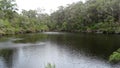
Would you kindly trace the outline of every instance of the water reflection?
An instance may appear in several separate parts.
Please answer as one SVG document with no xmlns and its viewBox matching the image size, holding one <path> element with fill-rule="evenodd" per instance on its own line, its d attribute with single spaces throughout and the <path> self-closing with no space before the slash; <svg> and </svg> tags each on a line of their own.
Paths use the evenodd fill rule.
<svg viewBox="0 0 120 68">
<path fill-rule="evenodd" d="M 47 37 L 47 35 L 41 34 L 35 34 L 37 35 L 32 34 L 29 34 L 25 35 L 18 35 L 14 37 L 17 38 L 21 38 L 23 39 L 12 41 L 15 43 L 35 43 L 46 39 Z"/>
<path fill-rule="evenodd" d="M 4 64 L 0 66 L 3 66 L 5 64 L 6 67 L 11 68 L 12 65 L 11 63 L 12 63 L 13 50 L 10 49 L 2 49 L 0 50 L 0 57 L 1 57 L 1 60 L 5 62 L 2 62 Z M 4 68 L 4 67 L 0 67 L 0 68 Z M 5 63 L 6 63 L 6 64 Z"/>
<path fill-rule="evenodd" d="M 51 34 L 47 33 L 42 33 L 38 34 L 33 34 L 19 35 L 7 37 L 9 38 L 4 41 L 1 41 L 0 46 L 0 68 L 44 68 L 47 63 L 51 63 L 56 65 L 57 68 L 98 68 L 119 68 L 119 65 L 115 65 L 114 67 L 107 62 L 109 61 L 107 61 L 110 54 L 119 47 L 120 42 L 120 36 L 112 35 L 99 35 L 83 34 L 65 33 L 56 34 L 56 33 Z M 41 42 L 45 44 L 40 44 Z"/>
</svg>

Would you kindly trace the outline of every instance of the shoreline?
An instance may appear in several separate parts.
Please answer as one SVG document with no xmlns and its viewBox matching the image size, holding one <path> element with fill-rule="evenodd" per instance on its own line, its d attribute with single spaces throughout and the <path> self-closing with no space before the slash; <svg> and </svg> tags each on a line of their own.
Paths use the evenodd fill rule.
<svg viewBox="0 0 120 68">
<path fill-rule="evenodd" d="M 85 33 L 98 34 L 106 34 L 111 35 L 109 34 L 118 35 L 120 34 L 120 32 L 114 32 L 100 31 L 92 31 L 94 30 L 90 31 L 66 31 L 60 30 L 62 31 L 56 30 L 50 31 L 42 30 L 38 30 L 40 31 L 36 30 L 37 31 L 24 30 L 25 31 L 21 31 L 12 33 L 0 33 L 0 37 L 8 35 L 12 35 L 25 34 L 33 33 L 46 32 L 64 32 L 77 33 Z"/>
</svg>

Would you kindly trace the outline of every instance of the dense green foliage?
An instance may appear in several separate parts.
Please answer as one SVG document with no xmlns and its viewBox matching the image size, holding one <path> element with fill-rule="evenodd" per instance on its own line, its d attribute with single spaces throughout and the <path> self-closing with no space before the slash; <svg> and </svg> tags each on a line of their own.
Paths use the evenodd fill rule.
<svg viewBox="0 0 120 68">
<path fill-rule="evenodd" d="M 23 10 L 21 14 L 18 14 L 17 11 L 18 10 L 14 0 L 0 0 L 0 33 L 1 35 L 6 34 L 12 34 L 23 33 L 27 33 L 39 31 L 44 31 L 48 30 L 48 28 L 46 24 L 48 22 L 47 18 L 48 20 L 49 16 L 50 15 L 46 14 L 40 13 L 40 10 L 38 13 L 38 10 L 28 10 L 30 11 Z"/>
<path fill-rule="evenodd" d="M 53 66 L 51 63 L 48 63 L 45 68 L 56 68 L 54 64 Z"/>
<path fill-rule="evenodd" d="M 47 30 L 55 31 L 64 31 L 81 32 L 88 32 L 105 33 L 120 33 L 120 0 L 87 0 L 85 3 L 81 2 L 82 1 L 76 3 L 70 4 L 67 6 L 66 7 L 60 6 L 58 10 L 54 12 L 50 15 L 43 13 L 42 13 L 40 9 L 36 10 L 27 10 L 29 11 L 23 10 L 20 14 L 16 12 L 18 11 L 16 4 L 14 0 L 0 0 L 0 34 L 10 34 L 23 33 L 27 33 L 41 31 L 49 31 Z"/>
<path fill-rule="evenodd" d="M 61 6 L 61 7 L 58 8 L 60 9 L 55 12 L 51 14 L 51 21 L 52 25 L 51 26 L 51 30 L 68 31 L 74 31 L 91 32 L 96 32 L 113 33 L 119 33 L 120 31 L 120 0 L 89 0 L 85 2 L 86 3 L 80 2 L 71 4 L 66 7 Z"/>
<path fill-rule="evenodd" d="M 111 62 L 119 62 L 120 60 L 120 49 L 119 49 L 116 51 L 112 53 L 114 54 L 110 55 L 109 60 Z"/>
</svg>

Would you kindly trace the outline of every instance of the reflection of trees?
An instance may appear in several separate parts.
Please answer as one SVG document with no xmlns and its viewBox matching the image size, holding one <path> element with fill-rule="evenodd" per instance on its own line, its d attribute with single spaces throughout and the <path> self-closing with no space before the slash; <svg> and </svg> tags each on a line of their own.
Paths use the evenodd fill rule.
<svg viewBox="0 0 120 68">
<path fill-rule="evenodd" d="M 113 36 L 109 35 L 105 35 L 89 34 L 64 34 L 62 35 L 49 35 L 47 39 L 54 43 L 56 43 L 56 44 L 61 46 L 59 47 L 64 47 L 62 48 L 66 47 L 68 48 L 69 46 L 70 51 L 77 50 L 78 53 L 82 51 L 86 53 L 88 55 L 94 56 L 98 56 L 99 57 L 107 60 L 110 54 L 118 48 L 120 47 L 119 44 L 120 44 L 119 40 L 120 42 L 120 38 L 119 38 L 120 36 L 116 36 L 112 35 Z"/>
<path fill-rule="evenodd" d="M 7 35 L 6 37 L 0 37 L 0 42 L 4 42 L 8 40 L 8 39 Z"/>
<path fill-rule="evenodd" d="M 34 34 L 28 35 L 30 34 L 26 35 L 28 34 L 24 35 L 19 35 L 15 37 L 22 38 L 24 39 L 14 41 L 14 43 L 36 43 L 38 41 L 45 41 L 43 40 L 47 39 L 47 35 L 41 34 Z"/>
<path fill-rule="evenodd" d="M 5 36 L 0 36 L 0 42 L 5 42 L 11 39 L 8 38 L 10 38 L 15 35 L 7 35 Z"/>
<path fill-rule="evenodd" d="M 14 37 L 19 38 L 24 38 L 21 40 L 17 40 L 13 42 L 16 43 L 35 43 L 41 41 L 46 41 L 46 40 L 54 43 L 58 45 L 60 45 L 60 47 L 70 47 L 68 48 L 72 50 L 70 51 L 74 50 L 77 50 L 77 52 L 83 51 L 89 54 L 89 55 L 98 56 L 103 57 L 101 58 L 107 59 L 112 52 L 116 50 L 116 49 L 120 47 L 119 44 L 120 38 L 119 38 L 120 36 L 113 36 L 105 35 L 89 34 L 78 34 L 70 33 L 66 33 L 64 34 L 34 34 L 18 35 Z"/>
<path fill-rule="evenodd" d="M 12 60 L 13 50 L 11 49 L 1 49 L 0 52 L 0 56 L 3 57 L 3 58 L 6 63 L 7 67 L 11 68 L 12 64 Z"/>
<path fill-rule="evenodd" d="M 99 56 L 106 59 L 107 58 L 108 58 L 110 54 L 118 48 L 120 48 L 119 43 L 120 45 L 120 38 L 119 38 L 120 36 L 114 35 L 105 35 L 89 34 L 77 34 L 71 33 L 68 33 L 64 34 L 32 34 L 16 35 L 12 37 L 19 38 L 24 38 L 21 40 L 16 40 L 12 42 L 17 43 L 33 43 L 33 44 L 40 41 L 42 42 L 44 41 L 48 41 L 56 44 L 60 47 L 64 47 L 62 48 L 67 47 L 69 49 L 71 50 L 69 51 L 77 50 L 78 53 L 82 51 L 83 51 L 88 54 L 94 56 Z M 1 51 L 0 53 L 1 55 Z"/>
</svg>

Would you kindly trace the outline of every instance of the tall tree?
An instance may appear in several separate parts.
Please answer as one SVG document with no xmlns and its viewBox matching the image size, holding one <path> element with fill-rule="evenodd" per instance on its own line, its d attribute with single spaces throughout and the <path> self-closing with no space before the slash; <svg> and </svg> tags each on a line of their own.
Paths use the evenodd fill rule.
<svg viewBox="0 0 120 68">
<path fill-rule="evenodd" d="M 11 18 L 13 17 L 14 13 L 15 11 L 16 13 L 17 7 L 16 9 L 17 4 L 16 6 L 15 0 L 0 0 L 0 11 L 4 12 L 4 18 L 12 19 Z"/>
</svg>

